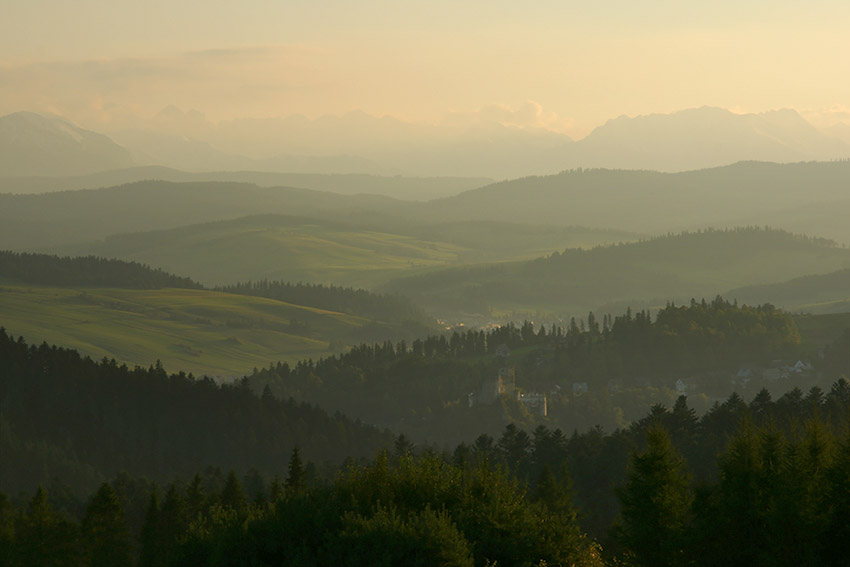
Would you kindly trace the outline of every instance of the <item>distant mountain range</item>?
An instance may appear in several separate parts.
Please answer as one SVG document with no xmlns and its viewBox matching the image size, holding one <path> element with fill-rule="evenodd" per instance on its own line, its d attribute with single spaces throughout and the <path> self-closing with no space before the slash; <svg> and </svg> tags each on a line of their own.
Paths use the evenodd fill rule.
<svg viewBox="0 0 850 567">
<path fill-rule="evenodd" d="M 262 159 L 251 158 L 236 152 L 222 151 L 208 142 L 179 135 L 174 135 L 151 131 L 134 130 L 117 132 L 112 135 L 115 139 L 130 151 L 136 163 L 147 165 L 157 165 L 197 172 L 206 171 L 242 170 L 255 171 L 338 174 L 345 173 L 357 173 L 379 175 L 391 175 L 399 172 L 382 166 L 368 159 L 352 155 L 341 154 L 329 155 L 303 155 L 279 153 Z"/>
<path fill-rule="evenodd" d="M 787 109 L 757 114 L 736 114 L 720 108 L 703 107 L 669 114 L 656 114 L 631 118 L 621 117 L 609 121 L 573 146 L 567 164 L 571 167 L 599 167 L 629 169 L 646 169 L 664 171 L 680 171 L 720 166 L 744 160 L 769 161 L 782 163 L 804 161 L 850 158 L 850 145 L 837 138 L 825 135 L 817 130 L 795 111 Z"/>
<path fill-rule="evenodd" d="M 129 152 L 104 135 L 83 129 L 60 117 L 43 115 L 27 112 L 18 112 L 0 118 L 0 175 L 8 176 L 57 175 L 76 175 L 131 166 L 133 162 Z"/>
<path fill-rule="evenodd" d="M 612 119 L 581 140 L 544 129 L 525 129 L 487 122 L 463 126 L 414 124 L 387 117 L 376 117 L 360 112 L 309 119 L 302 117 L 233 120 L 214 124 L 174 108 L 167 109 L 146 129 L 111 131 L 112 139 L 79 128 L 64 119 L 20 112 L 0 118 L 0 176 L 76 175 L 136 165 L 159 165 L 190 171 L 244 170 L 277 172 L 482 177 L 505 179 L 536 174 L 550 174 L 573 168 L 610 168 L 647 169 L 672 172 L 720 166 L 744 160 L 791 162 L 850 158 L 846 124 L 837 124 L 824 134 L 791 109 L 754 114 L 736 114 L 720 108 L 705 107 L 672 113 Z"/>
</svg>

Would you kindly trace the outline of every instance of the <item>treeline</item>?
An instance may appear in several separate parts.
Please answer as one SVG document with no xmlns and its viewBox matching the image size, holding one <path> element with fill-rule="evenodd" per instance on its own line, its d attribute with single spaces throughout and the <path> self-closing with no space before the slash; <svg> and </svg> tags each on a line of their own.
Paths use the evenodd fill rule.
<svg viewBox="0 0 850 567">
<path fill-rule="evenodd" d="M 268 497 L 251 503 L 236 477 L 230 474 L 220 492 L 206 492 L 198 475 L 187 487 L 170 486 L 163 497 L 154 488 L 150 493 L 141 526 L 134 530 L 130 526 L 117 489 L 105 482 L 90 499 L 80 521 L 56 513 L 40 487 L 27 505 L 16 510 L 0 495 L 0 561 L 7 565 L 59 565 L 90 566 L 139 565 L 144 567 L 252 565 L 449 566 L 520 565 L 602 566 L 600 550 L 580 532 L 568 488 L 549 474 L 533 494 L 503 472 L 486 464 L 473 468 L 453 466 L 433 454 L 417 458 L 405 454 L 391 460 L 382 452 L 371 465 L 347 467 L 331 483 L 307 484 L 296 452 L 285 483 L 275 479 Z"/>
<path fill-rule="evenodd" d="M 636 242 L 596 246 L 589 250 L 569 248 L 532 261 L 532 264 L 552 263 L 586 255 L 600 255 L 619 256 L 624 254 L 637 255 L 644 261 L 659 259 L 668 260 L 672 257 L 689 256 L 695 260 L 727 255 L 737 256 L 746 255 L 755 250 L 771 250 L 778 246 L 808 248 L 813 245 L 820 247 L 837 247 L 838 243 L 834 240 L 802 234 L 797 234 L 781 229 L 753 226 L 720 229 L 708 228 L 678 233 L 669 233 Z"/>
<path fill-rule="evenodd" d="M 720 473 L 718 482 L 709 485 L 693 484 L 685 462 L 675 450 L 663 428 L 656 426 L 646 431 L 646 449 L 631 456 L 626 483 L 616 491 L 623 508 L 613 533 L 629 562 L 637 566 L 719 565 L 730 566 L 845 566 L 850 555 L 850 432 L 845 421 L 844 431 L 837 435 L 814 419 L 799 437 L 788 440 L 771 425 L 756 429 L 744 426 L 732 439 L 718 462 Z"/>
<path fill-rule="evenodd" d="M 0 278 L 22 283 L 57 286 L 77 286 L 112 287 L 138 289 L 155 289 L 169 287 L 195 289 L 202 289 L 202 285 L 186 277 L 181 277 L 138 263 L 92 256 L 78 257 L 61 257 L 54 255 L 0 251 Z"/>
<path fill-rule="evenodd" d="M 625 384 L 652 383 L 720 369 L 732 370 L 741 365 L 767 364 L 773 359 L 800 356 L 801 336 L 791 315 L 768 304 L 753 307 L 729 302 L 718 296 L 710 302 L 692 300 L 689 305 L 678 306 L 671 304 L 658 311 L 653 322 L 650 311 L 642 311 L 633 315 L 630 310 L 619 317 L 603 316 L 601 323 L 589 312 L 587 319 L 587 327 L 584 332 L 572 321 L 554 357 L 555 367 L 561 369 L 566 378 L 596 383 L 602 380 L 622 380 Z"/>
<path fill-rule="evenodd" d="M 250 281 L 214 288 L 218 291 L 269 298 L 294 304 L 347 313 L 393 324 L 412 323 L 420 325 L 426 330 L 433 326 L 433 321 L 423 310 L 410 300 L 398 295 L 374 293 L 361 289 L 331 285 L 296 283 L 262 280 L 254 282 Z"/>
<path fill-rule="evenodd" d="M 836 445 L 850 430 L 850 384 L 842 377 L 825 392 L 816 386 L 805 392 L 795 388 L 774 400 L 766 389 L 759 391 L 748 403 L 735 392 L 722 403 L 716 403 L 701 417 L 690 407 L 685 396 L 680 396 L 670 409 L 656 404 L 646 416 L 623 428 L 606 435 L 600 427 L 592 427 L 581 433 L 566 434 L 561 430 L 541 425 L 529 432 L 509 424 L 498 438 L 482 434 L 472 444 L 462 443 L 456 447 L 452 457 L 457 461 L 476 463 L 486 459 L 503 467 L 532 488 L 547 467 L 559 475 L 567 473 L 572 482 L 583 528 L 609 548 L 609 533 L 620 511 L 620 504 L 611 487 L 624 485 L 627 480 L 627 465 L 631 453 L 644 449 L 647 430 L 654 425 L 662 427 L 669 435 L 676 451 L 684 458 L 688 475 L 696 485 L 714 485 L 721 477 L 722 469 L 716 457 L 726 452 L 730 440 L 740 433 L 768 430 L 779 439 L 778 446 L 787 451 L 790 458 L 797 454 L 793 448 L 806 435 L 807 427 L 815 423 L 825 435 L 834 435 Z"/>
<path fill-rule="evenodd" d="M 274 471 L 284 466 L 295 443 L 304 446 L 305 455 L 318 463 L 342 461 L 346 457 L 370 456 L 391 442 L 390 434 L 301 402 L 277 400 L 268 390 L 260 398 L 252 392 L 245 381 L 219 385 L 209 378 L 198 379 L 183 373 L 169 375 L 159 364 L 148 368 L 120 366 L 112 359 L 96 362 L 73 351 L 46 345 L 30 346 L 0 330 L 0 448 L 4 463 L 0 470 L 0 490 L 15 494 L 20 490 L 28 491 L 57 477 L 75 490 L 88 489 L 123 470 L 159 481 L 192 474 L 200 463 L 244 471 L 251 467 Z"/>
<path fill-rule="evenodd" d="M 221 565 L 578 565 L 693 566 L 730 565 L 845 565 L 850 543 L 850 384 L 841 378 L 828 392 L 795 390 L 774 401 L 765 390 L 747 404 L 736 394 L 698 420 L 682 396 L 671 411 L 659 406 L 629 428 L 604 436 L 598 428 L 568 436 L 541 426 L 530 434 L 510 424 L 498 439 L 483 435 L 449 453 L 417 448 L 402 435 L 397 437 L 391 454 L 381 450 L 371 464 L 347 464 L 329 481 L 315 477 L 294 448 L 285 469 L 272 477 L 253 471 L 243 478 L 211 469 L 160 489 L 149 482 L 121 476 L 101 486 L 88 502 L 71 505 L 39 488 L 29 502 L 12 503 L 0 494 L 0 556 L 7 564 L 138 565 L 144 566 Z"/>
<path fill-rule="evenodd" d="M 734 305 L 718 297 L 711 302 L 693 302 L 686 306 L 670 305 L 658 312 L 654 318 L 647 312 L 597 319 L 591 312 L 581 324 L 571 321 L 567 328 L 536 326 L 528 322 L 518 326 L 512 324 L 489 330 L 454 331 L 451 335 L 434 335 L 408 342 L 361 345 L 345 353 L 313 361 L 302 361 L 294 366 L 280 364 L 257 370 L 248 379 L 254 391 L 261 392 L 267 385 L 279 397 L 300 399 L 369 419 L 419 436 L 457 442 L 474 422 L 467 423 L 468 393 L 478 391 L 483 381 L 494 378 L 501 367 L 510 365 L 515 369 L 516 383 L 519 388 L 550 393 L 562 388 L 565 392 L 575 382 L 587 382 L 592 390 L 602 390 L 610 380 L 619 382 L 621 388 L 673 387 L 677 378 L 714 371 L 735 373 L 740 365 L 765 363 L 773 359 L 800 355 L 800 337 L 791 315 L 767 305 L 755 307 Z M 611 424 L 618 409 L 610 404 L 593 413 L 583 415 L 581 424 L 574 421 L 578 411 L 560 403 L 558 394 L 550 394 L 550 415 L 562 427 L 585 429 L 599 423 Z M 726 376 L 719 388 L 729 388 Z"/>
</svg>

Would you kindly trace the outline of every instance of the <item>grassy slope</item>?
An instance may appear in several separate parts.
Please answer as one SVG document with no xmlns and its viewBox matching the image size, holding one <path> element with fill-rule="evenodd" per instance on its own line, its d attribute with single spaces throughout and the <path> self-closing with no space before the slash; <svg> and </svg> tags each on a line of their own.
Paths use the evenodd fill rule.
<svg viewBox="0 0 850 567">
<path fill-rule="evenodd" d="M 0 324 L 10 333 L 33 342 L 42 341 L 76 349 L 95 358 L 108 357 L 130 365 L 149 365 L 160 359 L 167 370 L 224 376 L 240 376 L 256 367 L 280 360 L 292 361 L 328 354 L 329 341 L 349 334 L 367 322 L 364 318 L 293 305 L 273 300 L 201 290 L 166 289 L 158 290 L 94 289 L 74 289 L 13 285 L 3 285 L 0 289 Z"/>
<path fill-rule="evenodd" d="M 428 241 L 409 236 L 377 231 L 361 230 L 344 224 L 275 216 L 259 216 L 148 233 L 119 235 L 87 250 L 99 255 L 140 261 L 178 273 L 189 273 L 204 284 L 221 285 L 247 280 L 270 279 L 351 285 L 359 287 L 371 287 L 397 273 L 455 263 L 464 249 L 449 243 Z"/>
<path fill-rule="evenodd" d="M 278 279 L 372 288 L 402 275 L 425 272 L 445 266 L 471 262 L 535 257 L 564 247 L 632 239 L 634 235 L 622 232 L 570 227 L 542 227 L 501 223 L 449 223 L 422 226 L 367 228 L 360 224 L 274 215 L 261 215 L 226 221 L 194 225 L 163 231 L 115 235 L 100 243 L 73 249 L 74 254 L 92 254 L 139 261 L 181 274 L 187 274 L 207 285 L 225 285 L 241 280 Z"/>
</svg>

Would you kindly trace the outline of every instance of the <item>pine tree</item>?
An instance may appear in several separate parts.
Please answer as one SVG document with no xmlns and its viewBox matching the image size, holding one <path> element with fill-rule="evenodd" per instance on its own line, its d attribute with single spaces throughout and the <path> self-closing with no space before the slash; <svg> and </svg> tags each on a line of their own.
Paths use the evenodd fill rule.
<svg viewBox="0 0 850 567">
<path fill-rule="evenodd" d="M 759 439 L 751 427 L 745 425 L 732 440 L 720 464 L 720 477 L 715 512 L 708 525 L 701 526 L 701 536 L 711 539 L 713 544 L 705 550 L 711 553 L 717 564 L 742 567 L 760 564 L 769 548 L 766 518 L 772 503 L 777 476 L 773 453 L 782 450 L 774 444 L 780 439 L 765 431 Z"/>
<path fill-rule="evenodd" d="M 111 485 L 107 483 L 103 483 L 90 502 L 82 522 L 82 533 L 91 567 L 110 567 L 118 565 L 129 565 L 131 556 L 130 551 L 130 534 L 127 525 L 124 512 L 117 495 Z"/>
<path fill-rule="evenodd" d="M 15 538 L 14 521 L 15 510 L 8 498 L 4 493 L 0 492 L 0 566 L 9 566 L 13 565 L 13 547 Z"/>
<path fill-rule="evenodd" d="M 394 456 L 398 459 L 404 458 L 412 456 L 415 446 L 404 434 L 400 434 L 396 439 L 394 446 Z"/>
<path fill-rule="evenodd" d="M 577 512 L 573 503 L 572 488 L 572 481 L 565 465 L 560 472 L 560 479 L 556 477 L 547 462 L 543 467 L 534 492 L 535 499 L 539 502 L 552 514 L 556 516 L 563 525 L 574 527 L 574 531 L 578 536 Z"/>
<path fill-rule="evenodd" d="M 276 474 L 271 481 L 269 492 L 270 502 L 273 504 L 277 502 L 284 494 L 283 487 L 278 476 Z"/>
<path fill-rule="evenodd" d="M 159 499 L 155 487 L 149 498 L 149 502 L 141 534 L 140 567 L 163 567 L 166 565 L 163 553 L 162 539 L 160 523 Z"/>
<path fill-rule="evenodd" d="M 85 562 L 81 547 L 79 529 L 77 525 L 58 515 L 48 503 L 46 490 L 39 486 L 24 515 L 20 516 L 16 531 L 15 559 L 18 565 L 47 565 L 59 567 L 66 566 L 75 567 Z"/>
<path fill-rule="evenodd" d="M 166 566 L 170 562 L 177 544 L 178 539 L 185 533 L 188 528 L 188 523 L 186 520 L 185 506 L 182 496 L 174 484 L 172 484 L 167 491 L 159 516 L 159 521 L 161 533 L 161 542 Z"/>
<path fill-rule="evenodd" d="M 293 448 L 293 449 L 288 467 L 288 476 L 285 483 L 286 488 L 288 492 L 293 493 L 299 492 L 305 487 L 306 473 L 300 456 L 300 452 L 297 446 Z"/>
<path fill-rule="evenodd" d="M 220 498 L 220 503 L 223 508 L 228 508 L 240 512 L 244 510 L 247 506 L 246 497 L 235 471 L 230 471 L 224 485 Z"/>
<path fill-rule="evenodd" d="M 203 487 L 201 478 L 199 474 L 195 474 L 192 481 L 186 490 L 185 507 L 187 517 L 190 522 L 194 521 L 205 512 L 207 507 L 206 496 Z"/>
<path fill-rule="evenodd" d="M 647 429 L 647 447 L 644 452 L 632 456 L 626 485 L 616 491 L 622 503 L 621 520 L 616 529 L 616 534 L 621 543 L 633 554 L 637 565 L 648 567 L 678 566 L 683 564 L 685 531 L 689 521 L 689 510 L 693 498 L 683 460 L 674 450 L 667 432 L 656 423 Z"/>
<path fill-rule="evenodd" d="M 850 554 L 850 504 L 850 429 L 849 427 L 831 465 L 826 473 L 827 485 L 824 489 L 822 498 L 825 509 L 825 517 L 822 546 L 825 564 L 830 565 L 841 565 L 842 561 L 846 562 Z"/>
</svg>

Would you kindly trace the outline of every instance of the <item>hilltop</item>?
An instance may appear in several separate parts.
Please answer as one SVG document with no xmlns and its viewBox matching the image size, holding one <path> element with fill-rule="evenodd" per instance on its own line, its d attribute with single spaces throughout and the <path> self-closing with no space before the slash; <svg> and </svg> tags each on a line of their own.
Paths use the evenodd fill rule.
<svg viewBox="0 0 850 567">
<path fill-rule="evenodd" d="M 636 304 L 664 305 L 669 300 L 681 301 L 698 296 L 711 296 L 733 287 L 772 283 L 806 275 L 830 272 L 843 267 L 850 259 L 850 251 L 830 241 L 805 237 L 774 229 L 740 228 L 733 230 L 709 230 L 658 237 L 640 242 L 598 247 L 588 250 L 570 249 L 531 261 L 447 269 L 397 280 L 388 286 L 390 290 L 408 295 L 424 305 L 437 309 L 442 305 L 473 312 L 552 312 L 580 314 L 606 303 L 621 302 Z"/>
<path fill-rule="evenodd" d="M 850 184 L 850 161 L 781 164 L 758 162 L 743 162 L 724 167 L 675 173 L 652 171 L 598 169 L 576 169 L 549 176 L 534 176 L 505 181 L 465 192 L 457 196 L 431 201 L 422 209 L 445 219 L 492 220 L 617 228 L 633 232 L 655 233 L 698 228 L 742 225 L 742 221 L 763 226 L 771 220 L 780 221 L 775 226 L 782 228 L 788 223 L 794 223 L 794 230 L 850 242 L 850 229 L 840 220 L 850 216 L 850 204 L 847 200 L 847 189 Z M 821 232 L 825 223 L 832 229 L 828 235 Z M 808 214 L 804 210 L 820 206 Z"/>
</svg>

